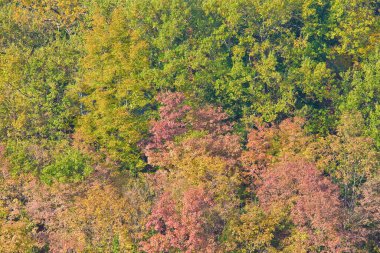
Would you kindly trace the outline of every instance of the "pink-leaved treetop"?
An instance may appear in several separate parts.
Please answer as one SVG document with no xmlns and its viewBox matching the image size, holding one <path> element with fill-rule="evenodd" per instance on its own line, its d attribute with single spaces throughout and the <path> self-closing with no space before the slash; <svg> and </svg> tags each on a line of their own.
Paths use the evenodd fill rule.
<svg viewBox="0 0 380 253">
<path fill-rule="evenodd" d="M 310 248 L 312 250 L 323 249 L 328 252 L 341 252 L 343 249 L 345 235 L 342 231 L 342 221 L 340 217 L 342 213 L 341 206 L 339 199 L 338 187 L 325 177 L 318 171 L 315 165 L 303 160 L 280 162 L 272 168 L 266 169 L 261 175 L 261 181 L 257 190 L 257 195 L 261 204 L 265 210 L 270 210 L 272 203 L 282 203 L 291 207 L 291 214 L 293 222 L 303 231 L 307 234 Z"/>
<path fill-rule="evenodd" d="M 141 243 L 141 249 L 146 252 L 167 252 L 171 250 L 175 250 L 188 253 L 193 252 L 215 252 L 216 243 L 215 242 L 215 237 L 211 236 L 207 231 L 210 225 L 207 218 L 213 204 L 213 202 L 203 188 L 192 188 L 184 193 L 181 203 L 177 203 L 168 191 L 160 196 L 154 207 L 146 225 L 147 229 L 153 231 L 153 235 L 145 241 Z"/>
</svg>

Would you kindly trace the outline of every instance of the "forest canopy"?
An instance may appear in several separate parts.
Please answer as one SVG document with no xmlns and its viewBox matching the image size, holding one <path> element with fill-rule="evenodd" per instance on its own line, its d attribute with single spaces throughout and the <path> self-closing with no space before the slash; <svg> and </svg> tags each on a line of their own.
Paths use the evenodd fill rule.
<svg viewBox="0 0 380 253">
<path fill-rule="evenodd" d="M 156 252 L 171 253 L 178 252 L 258 252 L 380 252 L 380 2 L 375 0 L 29 0 L 0 0 L 0 253 Z"/>
</svg>

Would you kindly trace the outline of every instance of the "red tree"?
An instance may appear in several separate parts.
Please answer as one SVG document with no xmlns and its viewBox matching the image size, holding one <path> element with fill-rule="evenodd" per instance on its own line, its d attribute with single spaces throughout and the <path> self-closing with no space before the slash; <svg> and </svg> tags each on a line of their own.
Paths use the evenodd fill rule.
<svg viewBox="0 0 380 253">
<path fill-rule="evenodd" d="M 185 252 L 214 252 L 215 248 L 215 239 L 207 233 L 207 227 L 213 224 L 208 224 L 206 215 L 213 204 L 207 193 L 201 188 L 194 188 L 186 191 L 180 204 L 183 207 L 178 207 L 169 192 L 165 192 L 158 200 L 148 220 L 147 229 L 152 229 L 156 233 L 146 241 L 141 244 L 143 252 L 166 252 L 173 249 Z"/>
<path fill-rule="evenodd" d="M 145 153 L 148 158 L 148 162 L 153 165 L 161 165 L 165 157 L 167 148 L 171 143 L 175 136 L 181 135 L 187 131 L 184 119 L 187 113 L 190 109 L 190 107 L 184 104 L 185 96 L 181 93 L 175 92 L 166 92 L 158 95 L 157 99 L 162 105 L 159 110 L 159 120 L 152 121 L 150 130 L 151 136 L 144 148 Z"/>
<path fill-rule="evenodd" d="M 256 129 L 251 130 L 248 135 L 247 150 L 242 153 L 241 159 L 243 163 L 244 167 L 245 174 L 250 178 L 259 175 L 261 171 L 265 169 L 271 161 L 273 157 L 268 151 L 272 148 L 273 142 L 273 138 L 276 133 L 277 129 L 273 127 L 269 127 L 259 124 L 258 124 Z"/>
<path fill-rule="evenodd" d="M 323 247 L 336 253 L 342 249 L 343 240 L 343 233 L 341 233 L 341 205 L 339 199 L 338 188 L 319 172 L 313 164 L 301 160 L 299 161 L 290 161 L 280 163 L 273 168 L 265 170 L 261 175 L 261 181 L 257 190 L 257 195 L 262 205 L 265 209 L 269 209 L 273 203 L 281 203 L 292 206 L 291 213 L 293 222 L 309 235 L 309 239 L 310 247 Z"/>
<path fill-rule="evenodd" d="M 177 152 L 182 149 L 191 147 L 196 152 L 201 152 L 209 154 L 213 156 L 219 156 L 229 160 L 233 164 L 240 155 L 240 141 L 237 135 L 231 134 L 232 128 L 232 124 L 227 121 L 228 115 L 219 108 L 215 108 L 208 105 L 203 108 L 198 109 L 192 108 L 184 104 L 185 98 L 182 93 L 171 93 L 167 92 L 159 95 L 156 99 L 163 104 L 159 111 L 159 119 L 152 122 L 150 131 L 151 135 L 144 148 L 145 154 L 148 158 L 148 162 L 152 165 L 167 166 L 171 164 L 171 159 L 170 155 Z M 199 135 L 183 139 L 181 143 L 174 143 L 175 138 L 191 131 L 200 133 Z"/>
<path fill-rule="evenodd" d="M 215 108 L 209 105 L 194 111 L 192 116 L 193 120 L 192 125 L 194 130 L 205 131 L 209 133 L 214 135 L 225 134 L 232 130 L 232 124 L 228 122 L 228 115 L 219 107 Z"/>
</svg>

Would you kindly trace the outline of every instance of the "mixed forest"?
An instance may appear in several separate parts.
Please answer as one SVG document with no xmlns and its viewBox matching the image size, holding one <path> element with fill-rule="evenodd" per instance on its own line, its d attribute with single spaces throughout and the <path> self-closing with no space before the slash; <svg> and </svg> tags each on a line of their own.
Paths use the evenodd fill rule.
<svg viewBox="0 0 380 253">
<path fill-rule="evenodd" d="M 380 0 L 0 0 L 0 253 L 94 253 L 99 252 L 226 253 L 380 252 Z"/>
</svg>

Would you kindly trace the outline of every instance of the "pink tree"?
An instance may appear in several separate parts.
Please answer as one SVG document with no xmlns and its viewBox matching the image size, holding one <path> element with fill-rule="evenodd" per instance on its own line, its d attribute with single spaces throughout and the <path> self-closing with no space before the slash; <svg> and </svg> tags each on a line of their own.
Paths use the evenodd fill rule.
<svg viewBox="0 0 380 253">
<path fill-rule="evenodd" d="M 272 148 L 274 135 L 276 134 L 277 129 L 273 127 L 268 127 L 264 125 L 257 124 L 257 128 L 250 131 L 248 135 L 247 150 L 242 153 L 241 160 L 244 166 L 244 173 L 248 180 L 254 179 L 268 166 L 271 161 L 273 157 L 268 151 Z"/>
<path fill-rule="evenodd" d="M 212 226 L 207 219 L 207 214 L 213 205 L 213 202 L 203 188 L 192 188 L 185 192 L 181 201 L 178 206 L 176 204 L 170 193 L 166 192 L 159 198 L 150 216 L 146 225 L 147 228 L 152 230 L 156 233 L 146 241 L 141 244 L 141 249 L 146 252 L 167 252 L 170 250 L 180 250 L 184 252 L 214 252 L 215 248 L 215 235 L 208 234 L 207 226 Z"/>
<path fill-rule="evenodd" d="M 167 166 L 171 165 L 171 159 L 170 155 L 185 147 L 200 151 L 215 156 L 219 156 L 230 160 L 230 162 L 236 161 L 240 154 L 240 141 L 237 135 L 231 134 L 232 128 L 232 124 L 228 122 L 228 115 L 223 112 L 221 108 L 215 108 L 209 105 L 202 108 L 198 109 L 185 105 L 185 98 L 184 94 L 176 92 L 173 93 L 167 92 L 158 95 L 157 99 L 162 105 L 159 110 L 159 119 L 152 121 L 150 130 L 151 136 L 145 144 L 144 149 L 145 154 L 148 158 L 148 163 L 152 165 Z M 195 138 L 186 138 L 180 143 L 174 143 L 175 138 L 191 131 L 202 133 Z"/>
<path fill-rule="evenodd" d="M 344 235 L 341 231 L 341 204 L 339 200 L 338 188 L 319 172 L 313 164 L 302 160 L 283 162 L 271 168 L 266 169 L 261 175 L 261 181 L 257 190 L 257 195 L 263 207 L 268 210 L 273 203 L 283 203 L 284 206 L 290 205 L 293 222 L 303 231 L 308 235 L 309 243 L 311 248 L 316 248 L 321 247 L 334 252 L 338 252 L 342 250 L 343 241 Z"/>
<path fill-rule="evenodd" d="M 219 107 L 215 108 L 209 105 L 192 112 L 192 128 L 195 130 L 206 131 L 211 134 L 215 135 L 226 134 L 232 130 L 232 124 L 227 121 L 229 117 L 226 113 L 221 110 L 223 109 Z"/>
<path fill-rule="evenodd" d="M 159 110 L 159 119 L 151 122 L 151 127 L 150 129 L 151 137 L 145 145 L 144 150 L 145 153 L 148 158 L 148 162 L 153 165 L 162 165 L 165 163 L 165 159 L 167 155 L 167 149 L 172 143 L 174 137 L 182 134 L 187 131 L 184 119 L 187 113 L 190 109 L 190 107 L 184 104 L 185 97 L 184 94 L 176 92 L 166 92 L 158 95 L 157 99 L 162 105 Z"/>
</svg>

